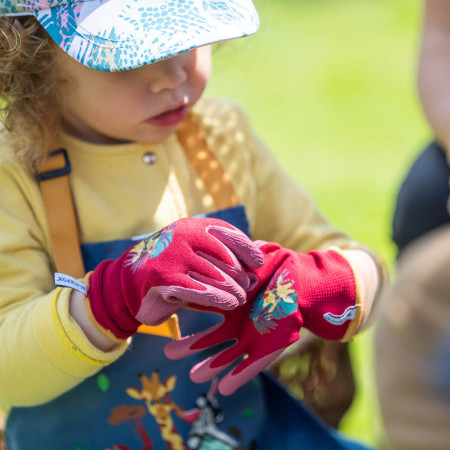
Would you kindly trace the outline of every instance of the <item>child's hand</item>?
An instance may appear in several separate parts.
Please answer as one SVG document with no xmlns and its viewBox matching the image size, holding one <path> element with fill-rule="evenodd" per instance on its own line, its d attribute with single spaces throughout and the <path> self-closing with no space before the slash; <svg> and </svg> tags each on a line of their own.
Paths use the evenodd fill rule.
<svg viewBox="0 0 450 450">
<path fill-rule="evenodd" d="M 88 280 L 88 306 L 96 322 L 104 329 L 111 332 L 115 337 L 122 339 L 134 334 L 140 324 L 156 325 L 167 319 L 180 308 L 192 304 L 212 306 L 221 310 L 231 310 L 246 301 L 246 292 L 250 287 L 252 274 L 246 272 L 245 267 L 255 269 L 263 263 L 263 254 L 258 248 L 246 235 L 227 223 L 218 219 L 196 218 L 186 218 L 177 221 L 140 242 L 116 260 L 108 260 L 103 262 L 93 271 Z"/>
<path fill-rule="evenodd" d="M 260 247 L 265 257 L 264 265 L 254 271 L 258 279 L 257 285 L 249 292 L 247 302 L 238 308 L 227 311 L 218 311 L 208 307 L 200 307 L 195 309 L 219 313 L 225 318 L 222 322 L 207 330 L 169 343 L 165 347 L 165 354 L 172 359 L 179 359 L 228 341 L 235 340 L 233 345 L 196 365 L 190 372 L 191 379 L 195 382 L 204 382 L 213 378 L 243 356 L 247 356 L 219 382 L 219 391 L 224 395 L 229 395 L 264 369 L 287 347 L 300 338 L 300 330 L 303 325 L 319 336 L 335 340 L 342 339 L 345 335 L 350 323 L 355 322 L 351 327 L 356 329 L 360 316 L 360 307 L 356 305 L 357 298 L 355 277 L 352 269 L 346 259 L 338 252 L 333 250 L 303 254 L 282 248 L 277 244 L 265 243 Z"/>
</svg>

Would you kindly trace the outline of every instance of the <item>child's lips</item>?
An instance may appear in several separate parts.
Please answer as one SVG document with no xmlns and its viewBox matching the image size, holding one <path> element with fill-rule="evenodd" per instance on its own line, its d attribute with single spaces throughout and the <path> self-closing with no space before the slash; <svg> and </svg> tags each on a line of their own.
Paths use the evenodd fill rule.
<svg viewBox="0 0 450 450">
<path fill-rule="evenodd" d="M 184 105 L 177 108 L 153 117 L 148 120 L 149 124 L 160 126 L 172 126 L 177 124 L 183 120 L 188 110 L 188 105 Z"/>
</svg>

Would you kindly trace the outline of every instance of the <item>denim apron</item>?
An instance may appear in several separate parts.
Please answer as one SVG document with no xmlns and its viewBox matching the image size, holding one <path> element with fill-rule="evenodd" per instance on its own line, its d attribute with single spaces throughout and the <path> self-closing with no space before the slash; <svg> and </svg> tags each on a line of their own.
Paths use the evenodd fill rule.
<svg viewBox="0 0 450 450">
<path fill-rule="evenodd" d="M 230 396 L 221 396 L 215 392 L 215 383 L 194 384 L 187 376 L 191 367 L 204 358 L 205 354 L 176 361 L 167 360 L 162 350 L 167 338 L 137 333 L 134 337 L 129 350 L 114 363 L 104 368 L 96 375 L 87 379 L 75 388 L 50 402 L 41 406 L 13 408 L 8 417 L 6 425 L 7 450 L 39 450 L 172 449 L 193 448 L 217 450 L 226 449 L 328 449 L 358 449 L 363 447 L 344 440 L 317 420 L 273 380 L 266 375 L 260 375 Z M 132 239 L 83 245 L 82 252 L 87 270 L 92 270 L 102 259 L 118 257 L 136 242 Z M 178 312 L 182 336 L 204 329 L 220 321 L 220 316 L 183 310 Z M 238 206 L 207 215 L 225 220 L 248 234 L 248 225 L 243 207 Z M 137 398 L 144 390 L 144 382 L 150 382 L 166 392 L 146 403 L 144 397 Z M 167 408 L 168 414 L 164 417 L 151 407 L 160 402 Z"/>
</svg>

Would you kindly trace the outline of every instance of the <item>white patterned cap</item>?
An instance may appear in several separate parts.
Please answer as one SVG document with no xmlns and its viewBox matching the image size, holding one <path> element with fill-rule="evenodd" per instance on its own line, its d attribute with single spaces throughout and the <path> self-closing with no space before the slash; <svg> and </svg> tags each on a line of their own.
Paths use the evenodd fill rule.
<svg viewBox="0 0 450 450">
<path fill-rule="evenodd" d="M 197 47 L 253 34 L 259 28 L 259 17 L 251 0 L 4 0 L 0 0 L 0 15 L 33 15 L 62 49 L 69 55 L 86 66 L 102 71 L 121 71 L 139 67 L 173 56 Z"/>
</svg>

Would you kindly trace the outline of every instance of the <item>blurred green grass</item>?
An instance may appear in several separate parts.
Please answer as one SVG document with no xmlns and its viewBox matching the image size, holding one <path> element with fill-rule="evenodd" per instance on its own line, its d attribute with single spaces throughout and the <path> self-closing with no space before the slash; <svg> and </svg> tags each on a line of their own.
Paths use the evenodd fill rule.
<svg viewBox="0 0 450 450">
<path fill-rule="evenodd" d="M 430 133 L 422 114 L 416 93 L 415 80 L 422 2 L 417 0 L 279 0 L 254 0 L 261 17 L 261 29 L 253 36 L 228 43 L 216 49 L 214 57 L 214 72 L 206 94 L 234 98 L 246 109 L 254 126 L 288 172 L 312 193 L 321 209 L 331 222 L 347 231 L 355 238 L 377 249 L 394 271 L 395 249 L 391 241 L 391 219 L 398 187 L 412 160 L 429 138 Z M 368 444 L 379 445 L 382 431 L 377 410 L 373 373 L 372 330 L 356 338 L 352 344 L 353 360 L 357 377 L 357 395 L 341 426 L 343 432 Z"/>
</svg>

